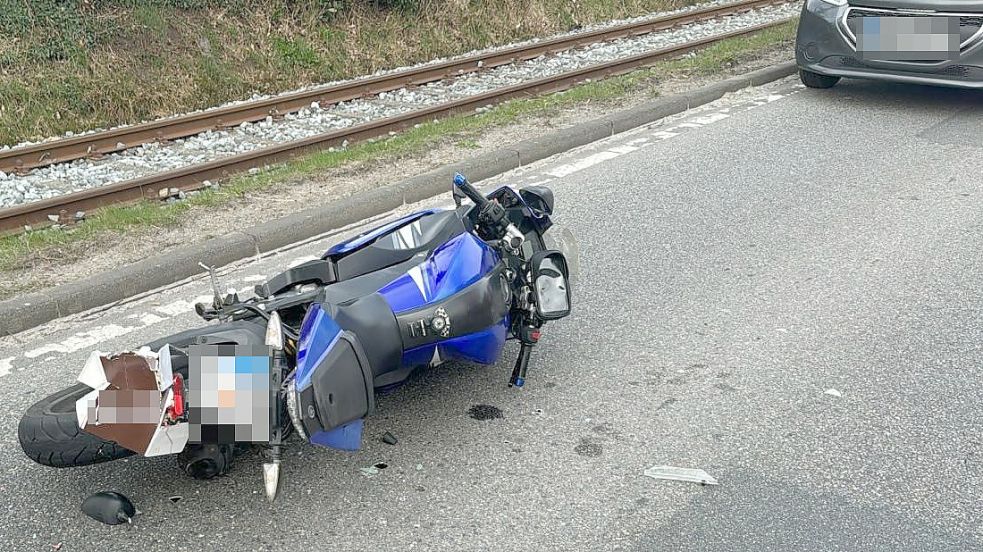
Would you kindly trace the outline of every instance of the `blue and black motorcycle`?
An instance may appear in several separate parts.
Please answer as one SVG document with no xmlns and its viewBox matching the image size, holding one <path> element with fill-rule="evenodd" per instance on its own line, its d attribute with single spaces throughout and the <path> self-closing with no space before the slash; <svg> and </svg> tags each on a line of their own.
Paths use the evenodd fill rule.
<svg viewBox="0 0 983 552">
<path fill-rule="evenodd" d="M 571 308 L 570 280 L 578 261 L 575 241 L 568 231 L 552 227 L 553 195 L 548 187 L 500 188 L 485 197 L 460 174 L 452 186 L 456 209 L 419 211 L 334 246 L 319 259 L 292 268 L 255 287 L 255 296 L 241 301 L 234 293 L 216 295 L 212 304 L 197 304 L 198 315 L 221 323 L 172 335 L 129 352 L 109 354 L 93 352 L 79 376 L 79 384 L 49 396 L 31 407 L 19 423 L 19 438 L 24 451 L 38 463 L 56 467 L 82 466 L 137 454 L 148 456 L 177 454 L 184 471 L 197 478 L 212 478 L 229 470 L 237 446 L 260 444 L 269 448 L 269 461 L 264 464 L 264 482 L 271 501 L 277 492 L 281 446 L 293 433 L 315 445 L 351 450 L 359 448 L 364 418 L 373 412 L 375 392 L 395 389 L 416 370 L 451 360 L 490 364 L 498 361 L 509 338 L 519 341 L 519 352 L 508 385 L 523 387 L 532 351 L 546 322 L 568 316 Z"/>
</svg>

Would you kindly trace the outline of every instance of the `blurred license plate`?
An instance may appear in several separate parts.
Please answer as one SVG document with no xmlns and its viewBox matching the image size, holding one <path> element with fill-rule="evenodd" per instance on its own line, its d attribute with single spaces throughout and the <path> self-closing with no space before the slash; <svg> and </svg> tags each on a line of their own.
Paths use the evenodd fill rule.
<svg viewBox="0 0 983 552">
<path fill-rule="evenodd" d="M 860 30 L 858 34 L 857 49 L 863 59 L 898 61 L 938 61 L 957 59 L 959 52 L 960 39 L 959 28 L 959 19 L 955 17 L 922 16 L 906 17 L 877 17 L 867 16 L 862 18 Z"/>
<path fill-rule="evenodd" d="M 274 393 L 270 382 L 271 362 L 271 350 L 265 346 L 219 345 L 191 345 L 189 349 L 189 423 L 189 443 L 269 442 L 271 433 L 272 413 Z"/>
</svg>

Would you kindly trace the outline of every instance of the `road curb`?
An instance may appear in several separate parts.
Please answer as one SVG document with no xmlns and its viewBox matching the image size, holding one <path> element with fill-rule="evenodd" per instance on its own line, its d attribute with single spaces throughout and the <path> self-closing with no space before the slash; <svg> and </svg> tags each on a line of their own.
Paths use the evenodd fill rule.
<svg viewBox="0 0 983 552">
<path fill-rule="evenodd" d="M 731 92 L 777 80 L 795 72 L 794 62 L 786 62 L 714 83 L 693 91 L 654 100 L 641 105 L 464 160 L 401 181 L 395 184 L 365 192 L 197 244 L 176 249 L 160 256 L 139 261 L 109 272 L 94 275 L 75 282 L 20 296 L 0 302 L 0 335 L 14 334 L 61 317 L 113 303 L 202 273 L 199 262 L 222 266 L 334 230 L 450 190 L 451 178 L 455 172 L 462 172 L 476 182 L 516 168 L 713 101 Z"/>
</svg>

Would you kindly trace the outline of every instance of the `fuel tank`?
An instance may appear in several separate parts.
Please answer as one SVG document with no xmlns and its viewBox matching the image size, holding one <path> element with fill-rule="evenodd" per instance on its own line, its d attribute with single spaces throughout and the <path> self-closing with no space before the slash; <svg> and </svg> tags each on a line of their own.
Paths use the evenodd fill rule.
<svg viewBox="0 0 983 552">
<path fill-rule="evenodd" d="M 351 293 L 337 294 L 328 285 L 321 299 L 310 308 L 302 325 L 298 346 L 296 375 L 291 384 L 291 414 L 297 427 L 315 444 L 350 450 L 358 447 L 363 418 L 374 410 L 374 389 L 394 387 L 404 382 L 414 369 L 451 360 L 492 363 L 498 359 L 507 337 L 511 294 L 500 258 L 495 250 L 469 232 L 463 232 L 451 238 L 418 261 L 408 260 L 398 274 L 391 272 L 395 267 L 337 284 L 352 286 L 375 282 L 381 287 L 369 286 L 360 297 L 350 298 Z M 345 301 L 333 302 L 330 298 L 345 296 Z M 379 275 L 392 274 L 380 280 Z"/>
</svg>

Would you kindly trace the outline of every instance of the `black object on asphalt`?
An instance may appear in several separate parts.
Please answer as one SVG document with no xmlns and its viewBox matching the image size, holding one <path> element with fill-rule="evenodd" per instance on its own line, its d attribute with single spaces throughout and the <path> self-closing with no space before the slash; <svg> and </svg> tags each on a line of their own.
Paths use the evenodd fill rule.
<svg viewBox="0 0 983 552">
<path fill-rule="evenodd" d="M 391 445 L 395 445 L 398 443 L 398 439 L 392 433 L 387 431 L 382 437 L 382 441 L 387 444 Z"/>
<path fill-rule="evenodd" d="M 122 494 L 115 492 L 100 492 L 87 497 L 80 508 L 87 515 L 98 521 L 111 525 L 131 522 L 136 513 L 136 509 L 130 500 Z"/>
</svg>

